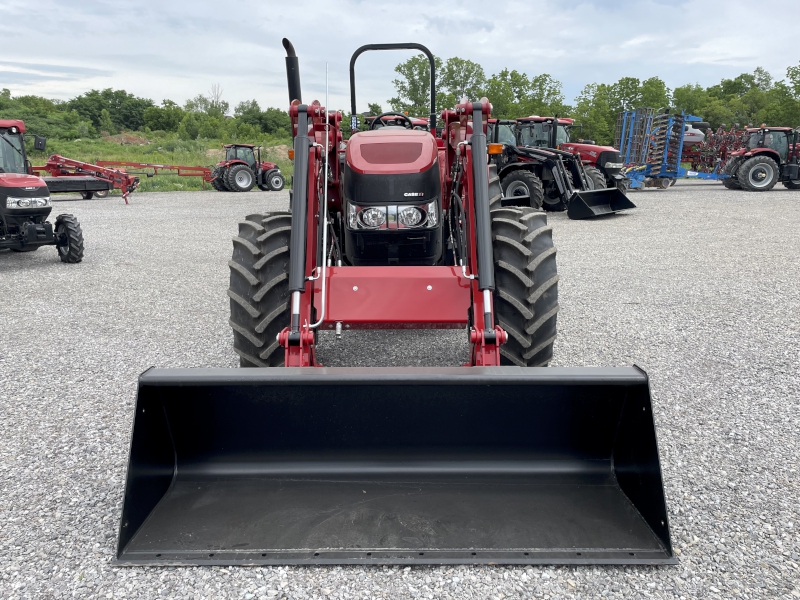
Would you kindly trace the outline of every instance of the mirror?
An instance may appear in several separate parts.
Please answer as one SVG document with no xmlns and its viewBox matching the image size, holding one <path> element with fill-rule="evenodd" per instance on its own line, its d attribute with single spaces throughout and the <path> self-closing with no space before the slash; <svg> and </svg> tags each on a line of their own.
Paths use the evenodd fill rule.
<svg viewBox="0 0 800 600">
<path fill-rule="evenodd" d="M 545 133 L 547 133 L 551 131 L 551 124 L 549 123 L 542 123 L 542 131 Z"/>
<path fill-rule="evenodd" d="M 40 151 L 45 151 L 46 147 L 46 138 L 40 136 L 34 135 L 34 149 Z"/>
</svg>

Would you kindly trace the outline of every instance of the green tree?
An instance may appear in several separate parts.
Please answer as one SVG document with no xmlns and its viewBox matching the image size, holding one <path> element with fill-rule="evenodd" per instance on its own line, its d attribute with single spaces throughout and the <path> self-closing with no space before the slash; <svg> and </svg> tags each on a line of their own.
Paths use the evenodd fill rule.
<svg viewBox="0 0 800 600">
<path fill-rule="evenodd" d="M 615 126 L 617 112 L 611 105 L 611 93 L 610 86 L 603 84 L 590 84 L 585 87 L 576 99 L 576 104 L 573 115 L 578 123 L 583 126 L 582 137 L 592 139 L 603 145 L 614 143 Z"/>
<path fill-rule="evenodd" d="M 177 131 L 178 137 L 185 140 L 196 140 L 199 134 L 199 123 L 197 117 L 194 113 L 190 112 L 185 115 L 180 124 Z"/>
<path fill-rule="evenodd" d="M 98 126 L 101 132 L 105 132 L 108 134 L 114 134 L 118 132 L 112 120 L 109 112 L 107 109 L 103 108 L 100 115 Z"/>
<path fill-rule="evenodd" d="M 410 115 L 415 116 L 428 114 L 430 109 L 430 97 L 431 89 L 430 64 L 426 55 L 419 54 L 398 65 L 394 70 L 401 76 L 393 81 L 397 95 L 388 101 L 393 111 L 406 112 Z M 435 56 L 435 68 L 438 73 L 442 68 L 442 60 Z"/>
<path fill-rule="evenodd" d="M 91 90 L 68 101 L 65 105 L 66 110 L 74 110 L 83 118 L 90 121 L 97 127 L 101 129 L 100 120 L 103 110 L 107 110 L 114 125 L 114 129 L 138 130 L 144 126 L 144 113 L 147 108 L 155 105 L 151 99 L 139 98 L 123 90 L 114 90 L 109 88 L 104 90 Z"/>
<path fill-rule="evenodd" d="M 263 111 L 261 117 L 261 128 L 263 132 L 274 136 L 283 137 L 291 137 L 292 133 L 291 126 L 291 120 L 287 111 L 281 109 L 270 107 Z"/>
<path fill-rule="evenodd" d="M 162 107 L 152 106 L 144 110 L 144 124 L 152 130 L 162 130 L 168 132 L 172 132 L 177 131 L 178 127 L 185 115 L 185 111 L 173 101 L 167 99 L 162 101 Z"/>
<path fill-rule="evenodd" d="M 257 101 L 255 100 L 243 101 L 236 105 L 234 112 L 236 119 L 252 126 L 261 131 L 262 116 L 262 112 Z"/>
<path fill-rule="evenodd" d="M 663 80 L 657 77 L 652 77 L 642 82 L 640 88 L 640 98 L 641 106 L 657 108 L 666 107 L 667 109 L 670 105 L 670 91 Z"/>
<path fill-rule="evenodd" d="M 483 95 L 487 80 L 482 66 L 472 61 L 455 57 L 447 59 L 441 71 L 438 87 L 440 91 L 450 95 L 458 102 L 465 97 L 470 101 L 478 101 Z"/>
<path fill-rule="evenodd" d="M 377 103 L 369 103 L 368 106 L 368 110 L 371 116 L 376 116 L 383 113 L 384 112 L 381 105 Z"/>
<path fill-rule="evenodd" d="M 696 115 L 703 115 L 703 108 L 709 101 L 709 96 L 705 89 L 698 84 L 689 84 L 678 87 L 673 91 L 671 104 L 679 111 L 683 110 L 689 114 Z"/>
</svg>

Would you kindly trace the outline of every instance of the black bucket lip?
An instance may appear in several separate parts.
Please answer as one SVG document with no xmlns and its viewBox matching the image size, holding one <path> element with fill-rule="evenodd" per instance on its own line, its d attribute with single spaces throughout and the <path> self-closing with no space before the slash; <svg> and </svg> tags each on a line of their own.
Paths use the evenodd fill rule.
<svg viewBox="0 0 800 600">
<path fill-rule="evenodd" d="M 320 367 L 316 368 L 298 367 L 264 368 L 150 368 L 139 376 L 139 386 L 166 386 L 185 387 L 197 384 L 208 385 L 256 385 L 267 383 L 310 385 L 327 385 L 338 383 L 393 386 L 398 384 L 417 385 L 517 385 L 521 383 L 540 385 L 601 385 L 628 386 L 647 385 L 649 381 L 646 373 L 638 367 L 503 367 Z"/>
</svg>

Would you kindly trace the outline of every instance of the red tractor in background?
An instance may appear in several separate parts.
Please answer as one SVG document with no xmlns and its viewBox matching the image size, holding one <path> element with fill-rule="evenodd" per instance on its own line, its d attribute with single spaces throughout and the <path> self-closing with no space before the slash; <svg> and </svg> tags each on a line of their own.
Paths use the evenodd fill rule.
<svg viewBox="0 0 800 600">
<path fill-rule="evenodd" d="M 211 185 L 218 191 L 248 192 L 256 185 L 261 191 L 280 191 L 285 186 L 285 180 L 276 163 L 261 160 L 261 148 L 250 144 L 228 144 L 223 146 L 226 150 L 225 160 L 217 164 L 212 171 Z"/>
<path fill-rule="evenodd" d="M 798 161 L 800 157 L 800 131 L 787 127 L 763 127 L 746 129 L 748 136 L 745 147 L 731 153 L 723 172 L 730 176 L 722 181 L 727 189 L 742 189 L 748 191 L 770 191 L 779 181 L 788 189 L 800 189 L 800 177 Z"/>
<path fill-rule="evenodd" d="M 50 192 L 46 183 L 41 177 L 35 175 L 27 158 L 24 140 L 26 128 L 22 120 L 0 120 L 0 249 L 8 249 L 18 252 L 32 252 L 45 245 L 55 245 L 61 261 L 67 263 L 81 263 L 84 251 L 82 230 L 77 219 L 72 214 L 60 214 L 53 223 L 46 221 L 52 209 Z M 35 135 L 35 150 L 45 151 L 46 139 Z"/>
</svg>

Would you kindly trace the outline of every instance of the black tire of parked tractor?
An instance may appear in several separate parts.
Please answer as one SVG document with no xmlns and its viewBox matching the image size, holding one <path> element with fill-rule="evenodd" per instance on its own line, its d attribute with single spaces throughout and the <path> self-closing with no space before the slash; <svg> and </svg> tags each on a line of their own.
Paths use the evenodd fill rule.
<svg viewBox="0 0 800 600">
<path fill-rule="evenodd" d="M 83 191 L 85 192 L 80 192 L 81 197 L 85 200 L 89 200 L 93 198 L 95 194 L 93 191 Z"/>
<path fill-rule="evenodd" d="M 224 181 L 225 175 L 224 168 L 219 167 L 215 167 L 212 171 L 212 178 L 211 184 L 214 190 L 222 192 L 228 191 Z"/>
<path fill-rule="evenodd" d="M 590 184 L 592 190 L 602 189 L 606 189 L 606 182 L 605 177 L 601 171 L 597 168 L 592 166 L 585 166 L 584 168 Z"/>
<path fill-rule="evenodd" d="M 236 164 L 227 169 L 225 176 L 226 187 L 231 191 L 236 192 L 249 192 L 255 185 L 255 175 L 248 165 L 242 164 Z"/>
<path fill-rule="evenodd" d="M 530 206 L 535 209 L 542 208 L 544 200 L 544 189 L 541 180 L 533 172 L 526 170 L 514 170 L 503 178 L 501 184 L 504 197 L 511 197 L 517 195 L 528 195 L 530 198 Z"/>
<path fill-rule="evenodd" d="M 737 179 L 742 188 L 746 191 L 762 192 L 771 190 L 779 180 L 779 168 L 776 162 L 772 159 L 766 156 L 755 156 L 745 161 L 739 168 L 737 172 Z"/>
<path fill-rule="evenodd" d="M 788 189 L 792 190 L 796 190 L 800 189 L 800 180 L 786 180 L 782 182 L 782 185 Z"/>
<path fill-rule="evenodd" d="M 291 212 L 275 212 L 274 213 L 249 215 L 239 223 L 238 235 L 233 238 L 233 254 L 230 263 L 230 286 L 228 291 L 231 311 L 230 322 L 234 337 L 234 349 L 240 358 L 240 367 L 278 367 L 284 365 L 284 349 L 276 339 L 281 330 L 289 324 L 290 319 L 288 270 L 289 266 L 289 249 L 291 226 Z"/>
<path fill-rule="evenodd" d="M 109 193 L 109 190 L 99 190 L 94 192 L 95 199 L 96 198 L 104 198 L 108 197 Z"/>
<path fill-rule="evenodd" d="M 732 176 L 722 180 L 723 186 L 728 189 L 735 190 L 741 190 L 742 188 L 738 181 L 737 177 Z"/>
<path fill-rule="evenodd" d="M 61 262 L 74 264 L 82 261 L 84 254 L 84 241 L 81 227 L 77 219 L 72 214 L 61 214 L 56 218 L 54 230 L 58 237 L 64 232 L 67 237 L 67 245 L 63 246 L 56 246 Z"/>
<path fill-rule="evenodd" d="M 504 207 L 491 210 L 496 289 L 494 295 L 494 308 L 498 324 L 508 333 L 508 341 L 500 347 L 501 364 L 527 367 L 546 366 L 552 358 L 556 331 L 558 300 L 556 253 L 552 237 L 552 228 L 547 226 L 547 214 L 528 207 Z"/>
<path fill-rule="evenodd" d="M 267 185 L 270 191 L 281 191 L 285 186 L 285 180 L 281 173 L 275 172 L 269 175 L 267 179 Z"/>
</svg>

